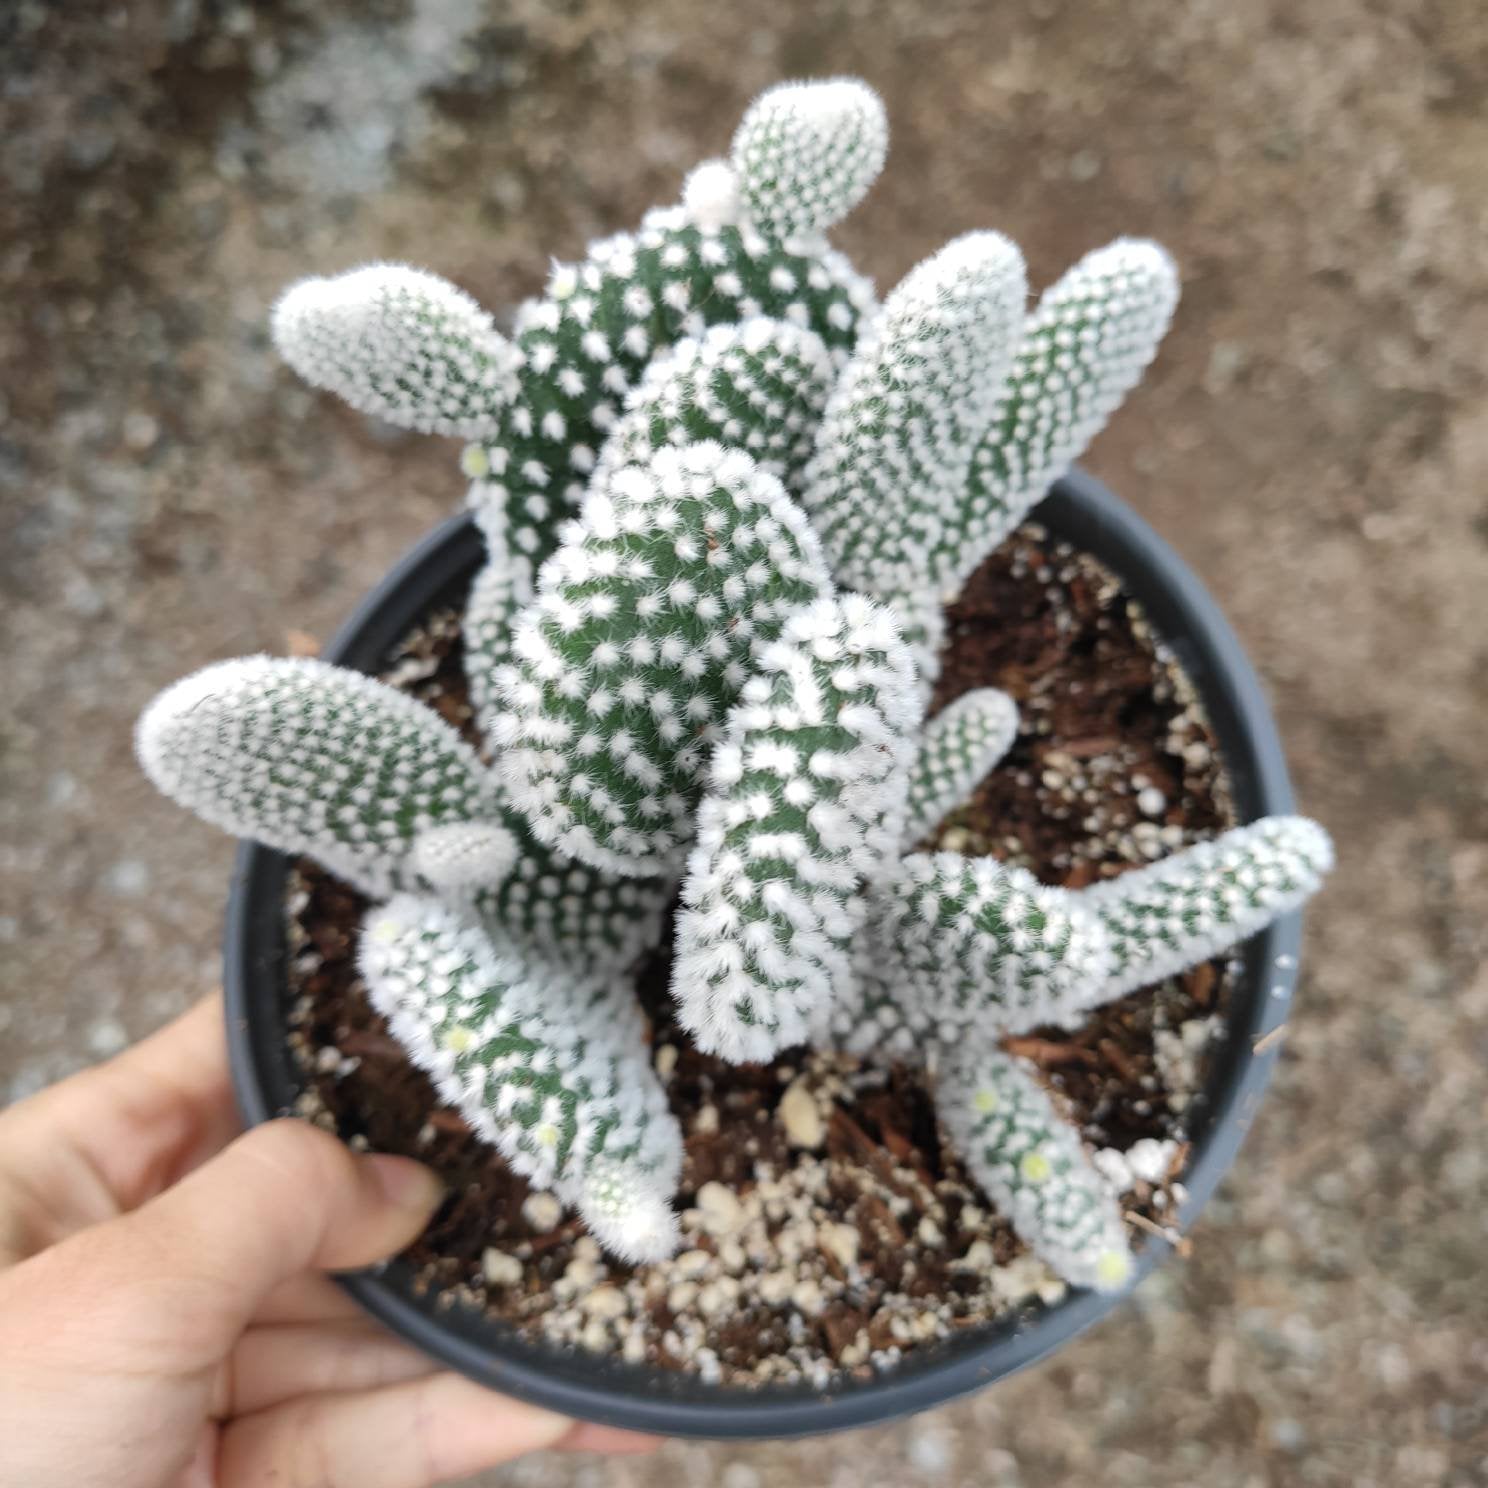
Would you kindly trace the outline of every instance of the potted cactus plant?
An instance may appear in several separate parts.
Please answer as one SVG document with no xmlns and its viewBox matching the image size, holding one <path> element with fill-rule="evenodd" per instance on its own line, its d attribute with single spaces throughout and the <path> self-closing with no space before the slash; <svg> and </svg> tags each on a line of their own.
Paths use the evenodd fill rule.
<svg viewBox="0 0 1488 1488">
<path fill-rule="evenodd" d="M 455 1194 L 418 1255 L 348 1284 L 377 1314 L 480 1379 L 579 1416 L 679 1434 L 783 1434 L 860 1424 L 944 1399 L 1027 1362 L 1106 1310 L 1228 1166 L 1267 1062 L 1250 1038 L 1276 1020 L 1294 975 L 1295 911 L 1331 865 L 1327 834 L 1290 811 L 1284 767 L 1249 668 L 1201 589 L 1134 517 L 1070 465 L 1150 362 L 1178 299 L 1173 263 L 1156 245 L 1124 239 L 1086 256 L 1027 311 L 1022 257 L 998 232 L 967 233 L 914 269 L 881 303 L 824 235 L 866 193 L 886 154 L 883 108 L 864 84 L 843 80 L 771 89 L 742 120 L 729 159 L 698 166 L 675 206 L 559 268 L 508 338 L 456 287 L 415 269 L 383 264 L 291 287 L 274 312 L 275 343 L 298 373 L 381 419 L 463 439 L 471 507 L 407 559 L 321 660 L 257 657 L 212 665 L 163 692 L 140 719 L 140 760 L 164 793 L 249 841 L 234 882 L 226 963 L 240 1092 L 252 1120 L 295 1108 L 348 1134 L 450 1162 Z M 1054 634 L 1090 633 L 1091 655 L 1199 730 L 1209 794 L 1188 822 L 1148 779 L 1108 783 L 1124 804 L 1101 853 L 1038 859 L 1038 803 L 1068 743 L 1075 791 L 1048 815 L 1105 824 L 1091 775 L 1120 768 L 1121 738 L 1062 739 L 1036 657 L 990 666 L 996 636 L 1027 634 L 1032 612 Z M 1220 1030 L 1196 1101 L 1090 1028 L 1113 1011 L 1191 996 Z M 1166 1135 L 1094 1151 L 1088 1137 L 1116 1107 Z M 1015 824 L 987 804 L 1005 775 L 1021 795 Z M 1105 1085 L 1081 1108 L 1068 1074 L 1100 1067 Z M 1250 940 L 1250 951 L 1215 982 L 1214 959 Z M 1113 604 L 1139 615 L 1113 641 Z M 999 603 L 976 588 L 998 563 Z"/>
</svg>

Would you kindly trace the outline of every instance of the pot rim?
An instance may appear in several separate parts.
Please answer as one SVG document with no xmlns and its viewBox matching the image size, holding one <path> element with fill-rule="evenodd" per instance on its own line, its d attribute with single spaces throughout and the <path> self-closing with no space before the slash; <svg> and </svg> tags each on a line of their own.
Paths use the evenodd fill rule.
<svg viewBox="0 0 1488 1488">
<path fill-rule="evenodd" d="M 1000 1319 L 912 1353 L 892 1370 L 867 1382 L 844 1381 L 822 1391 L 805 1383 L 747 1388 L 706 1385 L 699 1379 L 535 1342 L 469 1309 L 439 1307 L 437 1296 L 416 1296 L 411 1268 L 398 1260 L 337 1280 L 373 1316 L 441 1361 L 497 1391 L 581 1420 L 663 1435 L 708 1439 L 791 1438 L 878 1424 L 947 1402 L 1037 1362 L 1110 1313 L 1128 1293 L 1105 1295 L 1074 1289 L 1058 1304 L 1025 1306 Z M 1192 682 L 1214 729 L 1240 821 L 1293 811 L 1294 799 L 1280 740 L 1257 675 L 1216 603 L 1171 547 L 1103 484 L 1075 466 L 1030 515 L 1056 537 L 1090 553 L 1116 573 Z M 236 856 L 225 917 L 224 986 L 231 1071 L 240 1109 L 250 1125 L 289 1113 L 300 1085 L 284 1035 L 284 889 L 290 858 L 246 841 Z M 1178 1228 L 1186 1232 L 1235 1160 L 1267 1084 L 1281 1040 L 1267 1038 L 1286 1022 L 1297 974 L 1302 918 L 1293 912 L 1243 947 L 1244 972 L 1232 992 L 1222 1033 L 1211 1047 L 1204 1091 L 1197 1097 Z M 472 571 L 484 547 L 471 515 L 448 518 L 412 548 L 361 603 L 321 654 L 327 661 L 374 668 L 417 618 Z M 1167 1248 L 1153 1239 L 1138 1250 L 1133 1285 L 1165 1258 Z"/>
</svg>

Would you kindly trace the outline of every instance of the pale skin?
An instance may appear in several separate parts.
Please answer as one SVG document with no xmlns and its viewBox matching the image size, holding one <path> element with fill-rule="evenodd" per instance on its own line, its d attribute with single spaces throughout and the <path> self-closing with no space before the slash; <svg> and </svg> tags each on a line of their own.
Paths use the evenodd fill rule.
<svg viewBox="0 0 1488 1488">
<path fill-rule="evenodd" d="M 364 1317 L 324 1273 L 369 1265 L 400 1250 L 422 1230 L 441 1196 L 435 1176 L 409 1159 L 355 1153 L 302 1121 L 276 1121 L 240 1136 L 228 1082 L 220 1002 L 212 998 L 127 1053 L 0 1112 L 0 1483 L 17 1488 L 426 1488 L 545 1447 L 645 1451 L 651 1440 L 573 1421 L 502 1397 L 444 1370 Z"/>
</svg>

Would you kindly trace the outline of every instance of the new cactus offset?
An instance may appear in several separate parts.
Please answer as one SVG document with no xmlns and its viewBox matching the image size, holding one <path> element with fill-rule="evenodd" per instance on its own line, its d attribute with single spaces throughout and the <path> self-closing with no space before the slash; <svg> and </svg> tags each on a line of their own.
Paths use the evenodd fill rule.
<svg viewBox="0 0 1488 1488">
<path fill-rule="evenodd" d="M 1112 966 L 1108 997 L 1113 998 L 1203 961 L 1250 936 L 1282 914 L 1298 907 L 1316 891 L 1335 860 L 1328 834 L 1314 822 L 1299 818 L 1270 818 L 1237 829 L 1150 866 L 1088 888 L 1079 897 L 1099 915 L 1111 948 Z"/>
<path fill-rule="evenodd" d="M 681 201 L 553 271 L 545 297 L 521 308 L 510 337 L 466 293 L 422 270 L 382 264 L 292 286 L 273 313 L 276 345 L 301 375 L 381 419 L 470 441 L 461 457 L 488 552 L 462 619 L 467 674 L 484 750 L 392 687 L 319 662 L 251 658 L 212 666 L 165 691 L 140 720 L 139 757 L 160 789 L 220 827 L 317 860 L 371 898 L 359 958 L 372 1002 L 445 1098 L 521 1172 L 574 1205 L 603 1247 L 629 1262 L 670 1254 L 683 1141 L 656 1074 L 631 976 L 638 956 L 661 942 L 677 894 L 671 988 L 680 1022 L 702 1049 L 728 1061 L 765 1061 L 804 1041 L 929 1067 L 943 1126 L 1000 1213 L 1070 1283 L 1114 1290 L 1131 1272 L 1118 1200 L 1050 1091 L 1002 1043 L 1038 1028 L 1078 1029 L 1094 1009 L 1225 950 L 1305 900 L 1332 863 L 1327 834 L 1304 819 L 1264 820 L 1085 890 L 1055 889 L 993 859 L 917 850 L 997 766 L 1019 729 L 1011 699 L 981 687 L 929 717 L 948 600 L 1104 424 L 1154 354 L 1178 298 L 1173 263 L 1157 245 L 1123 239 L 1084 257 L 1027 312 L 1023 258 L 1000 233 L 966 233 L 910 273 L 882 304 L 823 235 L 865 195 L 885 157 L 883 107 L 861 82 L 841 80 L 771 89 L 744 116 L 727 161 L 704 162 L 686 181 Z"/>
</svg>

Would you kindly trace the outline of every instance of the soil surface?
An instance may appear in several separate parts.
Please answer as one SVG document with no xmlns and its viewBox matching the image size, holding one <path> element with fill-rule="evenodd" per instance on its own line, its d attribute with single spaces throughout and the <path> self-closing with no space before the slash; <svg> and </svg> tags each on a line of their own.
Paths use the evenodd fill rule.
<svg viewBox="0 0 1488 1488">
<path fill-rule="evenodd" d="M 361 898 L 306 860 L 291 879 L 289 912 L 291 1039 L 308 1088 L 297 1109 L 359 1144 L 428 1160 L 448 1183 L 452 1197 L 408 1256 L 423 1287 L 540 1337 L 733 1384 L 805 1379 L 820 1387 L 838 1370 L 866 1378 L 912 1351 L 1023 1304 L 1058 1301 L 1064 1286 L 1020 1244 L 940 1136 L 927 1075 L 799 1049 L 767 1065 L 732 1066 L 695 1050 L 673 1018 L 668 947 L 638 965 L 637 990 L 652 1019 L 654 1057 L 685 1134 L 681 1254 L 665 1264 L 632 1269 L 609 1260 L 548 1194 L 536 1195 L 435 1093 L 390 1037 L 354 969 Z M 1080 887 L 1210 836 L 1232 822 L 1221 764 L 1186 679 L 1156 642 L 1138 609 L 1098 564 L 1026 527 L 974 574 L 950 616 L 937 707 L 978 685 L 1002 686 L 1020 705 L 1020 733 L 1006 760 L 926 843 L 1015 861 L 1046 882 Z M 1184 1115 L 1227 990 L 1223 964 L 1217 961 L 1101 1008 L 1077 1034 L 1042 1029 L 1010 1042 L 1041 1069 L 1093 1146 L 1115 1165 L 1138 1245 L 1166 1229 L 1184 1159 Z M 457 611 L 436 614 L 389 658 L 383 677 L 422 699 L 475 742 Z"/>
<path fill-rule="evenodd" d="M 222 656 L 314 646 L 464 490 L 449 442 L 391 434 L 298 385 L 268 347 L 266 313 L 289 279 L 397 258 L 449 275 L 498 313 L 541 286 L 548 264 L 674 196 L 691 163 L 722 148 L 751 93 L 780 77 L 861 73 L 885 96 L 893 131 L 886 175 L 837 236 L 882 290 L 955 233 L 995 226 L 1024 245 L 1034 287 L 1116 233 L 1150 233 L 1174 251 L 1185 293 L 1162 353 L 1086 462 L 1176 545 L 1222 603 L 1271 693 L 1303 807 L 1335 833 L 1341 866 L 1309 912 L 1303 976 L 1272 1088 L 1233 1174 L 1194 1232 L 1194 1254 L 1144 1281 L 1130 1304 L 1041 1367 L 916 1420 L 812 1443 L 669 1446 L 642 1461 L 546 1456 L 487 1475 L 487 1488 L 1067 1488 L 1480 1488 L 1488 1479 L 1488 1289 L 1482 1285 L 1488 1188 L 1488 730 L 1488 363 L 1488 9 L 1473 0 L 1008 0 L 862 0 L 701 8 L 687 0 L 202 0 L 100 5 L 8 0 L 0 5 L 0 785 L 0 1099 L 15 1099 L 142 1036 L 214 988 L 231 843 L 155 795 L 133 761 L 129 730 L 148 698 L 179 675 Z"/>
</svg>

